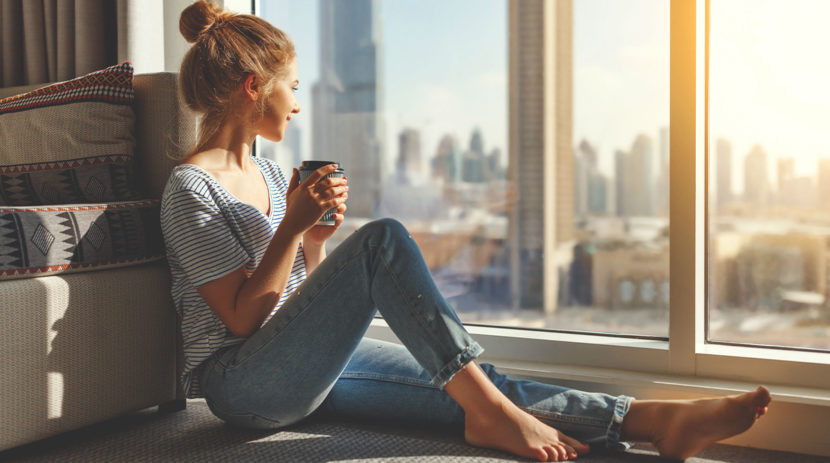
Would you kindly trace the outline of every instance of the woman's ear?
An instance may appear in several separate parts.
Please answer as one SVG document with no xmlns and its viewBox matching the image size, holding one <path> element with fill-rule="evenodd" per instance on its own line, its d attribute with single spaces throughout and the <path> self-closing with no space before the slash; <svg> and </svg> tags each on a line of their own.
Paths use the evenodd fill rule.
<svg viewBox="0 0 830 463">
<path fill-rule="evenodd" d="M 260 95 L 260 85 L 259 80 L 256 75 L 252 73 L 247 76 L 243 82 L 243 91 L 244 95 L 252 101 L 257 101 Z"/>
</svg>

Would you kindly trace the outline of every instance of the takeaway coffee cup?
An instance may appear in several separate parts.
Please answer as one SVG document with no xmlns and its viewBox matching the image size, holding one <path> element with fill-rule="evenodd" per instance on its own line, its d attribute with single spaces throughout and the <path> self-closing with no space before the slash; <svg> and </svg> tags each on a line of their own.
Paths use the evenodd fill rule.
<svg viewBox="0 0 830 463">
<path fill-rule="evenodd" d="M 330 164 L 337 164 L 338 168 L 333 172 L 324 177 L 325 178 L 331 177 L 338 178 L 342 178 L 344 175 L 344 170 L 341 168 L 339 163 L 334 161 L 320 161 L 313 160 L 309 161 L 303 161 L 299 168 L 299 180 L 301 184 L 313 171 Z M 336 209 L 332 208 L 323 215 L 318 224 L 327 225 L 334 225 L 335 223 L 334 214 L 336 213 Z"/>
</svg>

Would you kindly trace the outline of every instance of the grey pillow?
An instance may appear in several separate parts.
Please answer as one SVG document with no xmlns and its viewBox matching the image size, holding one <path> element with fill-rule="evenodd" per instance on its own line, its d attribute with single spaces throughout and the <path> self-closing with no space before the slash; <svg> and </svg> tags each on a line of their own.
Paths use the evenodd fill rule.
<svg viewBox="0 0 830 463">
<path fill-rule="evenodd" d="M 82 204 L 58 206 L 14 207 L 0 207 L 0 280 L 130 265 L 164 258 L 164 246 L 159 221 L 159 200 L 145 200 L 143 201 L 100 204 Z"/>
</svg>

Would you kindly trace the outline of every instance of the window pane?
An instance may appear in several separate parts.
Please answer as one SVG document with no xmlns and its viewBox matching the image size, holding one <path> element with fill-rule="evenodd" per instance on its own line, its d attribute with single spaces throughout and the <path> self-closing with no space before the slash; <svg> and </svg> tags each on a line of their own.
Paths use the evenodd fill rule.
<svg viewBox="0 0 830 463">
<path fill-rule="evenodd" d="M 711 0 L 710 29 L 709 252 L 709 313 L 708 340 L 805 348 L 830 349 L 830 311 L 828 307 L 828 238 L 830 234 L 830 140 L 827 136 L 827 124 L 830 119 L 830 64 L 821 57 L 830 43 L 830 33 L 823 21 L 830 15 L 830 3 L 823 0 Z"/>
<path fill-rule="evenodd" d="M 426 7 L 423 1 L 349 0 L 285 0 L 262 2 L 262 15 L 292 36 L 297 47 L 301 111 L 281 144 L 262 143 L 262 155 L 277 160 L 286 171 L 304 159 L 340 160 L 351 182 L 347 221 L 330 243 L 332 247 L 371 218 L 392 216 L 405 223 L 420 246 L 437 283 L 464 322 L 563 330 L 666 336 L 668 311 L 668 97 L 669 60 L 668 1 L 560 0 L 546 25 L 543 1 L 471 0 L 438 0 Z M 545 168 L 545 144 L 555 138 L 555 195 L 544 198 Z M 544 107 L 544 88 L 557 93 L 556 125 Z M 556 28 L 557 50 L 544 49 L 544 27 Z M 545 75 L 544 56 L 556 53 L 555 72 Z M 554 214 L 554 230 L 545 230 L 546 214 Z M 518 125 L 511 136 L 511 119 Z"/>
</svg>

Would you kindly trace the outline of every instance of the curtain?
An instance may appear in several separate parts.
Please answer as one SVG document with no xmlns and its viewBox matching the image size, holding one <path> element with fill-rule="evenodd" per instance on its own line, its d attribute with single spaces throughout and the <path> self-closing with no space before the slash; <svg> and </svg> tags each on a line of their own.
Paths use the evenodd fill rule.
<svg viewBox="0 0 830 463">
<path fill-rule="evenodd" d="M 163 0 L 0 0 L 0 87 L 7 87 L 65 80 L 123 61 L 131 61 L 138 72 L 156 72 L 164 69 Z"/>
</svg>

